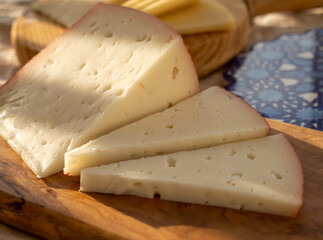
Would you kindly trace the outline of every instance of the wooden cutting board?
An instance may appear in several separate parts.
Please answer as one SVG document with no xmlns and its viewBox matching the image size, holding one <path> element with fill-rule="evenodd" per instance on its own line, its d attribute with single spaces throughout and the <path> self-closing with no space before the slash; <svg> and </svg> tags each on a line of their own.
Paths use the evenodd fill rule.
<svg viewBox="0 0 323 240">
<path fill-rule="evenodd" d="M 147 199 L 131 196 L 119 196 L 79 192 L 79 177 L 66 177 L 62 173 L 43 179 L 37 179 L 20 158 L 4 141 L 0 138 L 0 221 L 42 238 L 55 239 L 152 239 L 259 239 L 298 239 L 323 239 L 323 133 L 321 132 L 271 120 L 269 120 L 273 133 L 282 132 L 286 134 L 294 146 L 300 158 L 303 167 L 304 177 L 304 204 L 298 216 L 294 218 L 276 216 L 233 210 L 223 208 L 173 202 L 156 199 Z"/>
</svg>

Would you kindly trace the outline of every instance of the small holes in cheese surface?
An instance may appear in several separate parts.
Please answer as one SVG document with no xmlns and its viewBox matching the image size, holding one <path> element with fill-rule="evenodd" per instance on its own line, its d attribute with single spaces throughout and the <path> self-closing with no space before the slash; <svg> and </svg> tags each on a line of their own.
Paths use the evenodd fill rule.
<svg viewBox="0 0 323 240">
<path fill-rule="evenodd" d="M 109 38 L 113 37 L 113 33 L 111 32 L 107 32 L 106 34 L 105 32 L 105 37 L 108 38 Z"/>
<path fill-rule="evenodd" d="M 247 158 L 252 161 L 255 159 L 255 155 L 253 154 L 249 154 L 248 153 Z"/>
<path fill-rule="evenodd" d="M 236 150 L 232 149 L 229 153 L 228 155 L 230 156 L 234 156 L 236 154 Z"/>
<path fill-rule="evenodd" d="M 168 157 L 167 160 L 168 167 L 176 167 L 177 160 L 171 157 Z"/>
<path fill-rule="evenodd" d="M 274 171 L 271 171 L 270 174 L 272 176 L 276 179 L 274 180 L 282 180 L 282 175 L 281 175 L 278 173 Z"/>
<path fill-rule="evenodd" d="M 172 80 L 175 80 L 177 78 L 179 71 L 180 70 L 176 67 L 173 67 L 172 76 Z"/>
</svg>

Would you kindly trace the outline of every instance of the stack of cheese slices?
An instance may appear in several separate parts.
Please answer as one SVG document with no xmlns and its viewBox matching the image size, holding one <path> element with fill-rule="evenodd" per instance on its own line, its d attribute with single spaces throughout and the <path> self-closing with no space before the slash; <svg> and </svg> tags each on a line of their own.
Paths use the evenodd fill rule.
<svg viewBox="0 0 323 240">
<path fill-rule="evenodd" d="M 129 194 L 152 198 L 156 193 L 162 199 L 234 208 L 288 216 L 296 216 L 302 204 L 303 178 L 301 166 L 295 151 L 283 135 L 268 136 L 269 126 L 260 114 L 239 98 L 220 88 L 213 87 L 199 93 L 199 84 L 194 66 L 180 35 L 160 20 L 150 15 L 117 5 L 107 5 L 99 3 L 75 24 L 27 64 L 0 89 L 0 134 L 21 157 L 38 177 L 46 177 L 63 170 L 66 175 L 81 175 L 81 190 L 120 194 Z"/>
</svg>

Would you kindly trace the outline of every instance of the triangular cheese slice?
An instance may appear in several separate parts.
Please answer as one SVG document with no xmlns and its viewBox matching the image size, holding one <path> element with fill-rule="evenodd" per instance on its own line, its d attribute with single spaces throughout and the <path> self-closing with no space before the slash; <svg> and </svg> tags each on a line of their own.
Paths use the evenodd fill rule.
<svg viewBox="0 0 323 240">
<path fill-rule="evenodd" d="M 82 19 L 28 63 L 0 89 L 0 134 L 23 159 L 38 177 L 45 177 L 62 170 L 64 163 L 64 153 L 108 132 L 158 111 L 162 110 L 199 91 L 199 84 L 196 72 L 190 56 L 181 37 L 166 24 L 154 17 L 136 10 L 115 5 L 107 5 L 99 3 Z"/>
<path fill-rule="evenodd" d="M 266 136 L 269 132 L 269 126 L 262 116 L 240 98 L 219 87 L 212 87 L 190 98 L 185 100 L 170 108 L 133 123 L 92 141 L 79 148 L 73 150 L 65 154 L 65 164 L 64 173 L 70 175 L 79 175 L 81 169 L 88 167 L 122 161 L 137 158 L 172 153 L 178 151 L 195 149 L 248 139 Z"/>
<path fill-rule="evenodd" d="M 272 136 L 192 151 L 182 152 L 161 156 L 129 161 L 85 169 L 81 173 L 81 191 L 134 195 L 148 198 L 152 198 L 157 194 L 161 199 L 175 201 L 217 206 L 287 216 L 296 216 L 302 204 L 303 184 L 303 176 L 300 162 L 293 148 L 283 134 Z"/>
</svg>

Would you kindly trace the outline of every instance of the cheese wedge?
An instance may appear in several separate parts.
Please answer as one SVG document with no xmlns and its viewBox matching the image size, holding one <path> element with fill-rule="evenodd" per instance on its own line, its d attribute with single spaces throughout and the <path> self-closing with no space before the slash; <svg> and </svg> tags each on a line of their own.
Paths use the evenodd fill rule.
<svg viewBox="0 0 323 240">
<path fill-rule="evenodd" d="M 36 1 L 31 4 L 31 9 L 39 12 L 51 18 L 66 27 L 71 27 L 75 23 L 92 8 L 100 1 L 92 0 L 44 0 L 42 1 Z M 124 0 L 105 0 L 102 2 L 109 4 L 121 4 Z"/>
<path fill-rule="evenodd" d="M 142 10 L 159 16 L 164 21 L 175 29 L 179 34 L 195 34 L 203 32 L 229 31 L 235 28 L 235 22 L 233 16 L 225 7 L 214 0 L 160 0 L 154 4 L 150 4 L 150 6 L 142 9 Z M 55 20 L 65 26 L 70 27 L 92 7 L 94 6 L 96 1 L 92 0 L 84 0 L 80 1 L 70 0 L 64 0 L 60 1 L 37 1 L 32 4 L 31 9 L 35 10 L 44 14 Z M 113 0 L 105 0 L 104 3 L 113 3 L 127 5 L 131 6 L 131 1 Z M 183 7 L 186 3 L 187 7 Z M 136 7 L 140 9 L 140 5 Z M 182 7 L 178 9 L 177 7 Z"/>
<path fill-rule="evenodd" d="M 268 135 L 269 131 L 269 126 L 259 113 L 240 98 L 219 87 L 212 87 L 190 98 L 185 100 L 166 110 L 147 117 L 103 136 L 88 143 L 65 154 L 65 161 L 64 174 L 76 176 L 80 174 L 81 169 L 94 166 L 161 154 L 166 154 L 184 150 L 190 150 L 232 142 L 261 137 Z"/>
<path fill-rule="evenodd" d="M 208 205 L 295 217 L 299 211 L 302 204 L 303 184 L 303 176 L 300 162 L 293 148 L 283 134 L 272 136 L 192 151 L 174 153 L 169 155 L 146 158 L 90 168 L 82 170 L 80 190 L 86 192 L 93 192 L 134 195 L 149 198 L 159 195 L 161 199 L 175 201 Z"/>
<path fill-rule="evenodd" d="M 45 177 L 63 170 L 65 152 L 81 145 L 108 132 L 158 111 L 162 110 L 199 91 L 199 84 L 196 72 L 190 56 L 181 37 L 167 25 L 153 16 L 134 10 L 116 5 L 107 5 L 99 3 L 82 19 L 28 63 L 0 89 L 0 134 L 23 159 L 38 177 Z"/>
<path fill-rule="evenodd" d="M 235 28 L 235 22 L 234 18 L 227 8 L 217 2 L 213 0 L 200 0 L 200 2 L 195 4 L 190 5 L 184 8 L 178 9 L 177 11 L 171 12 L 165 15 L 160 16 L 160 19 L 168 24 L 174 28 L 178 32 L 183 35 L 195 34 L 209 32 L 214 32 L 229 31 Z"/>
<path fill-rule="evenodd" d="M 153 15 L 155 16 L 159 16 L 170 12 L 175 11 L 183 7 L 185 7 L 194 3 L 198 3 L 200 1 L 198 0 L 147 0 L 128 0 L 121 4 L 127 7 L 131 7 Z"/>
</svg>

